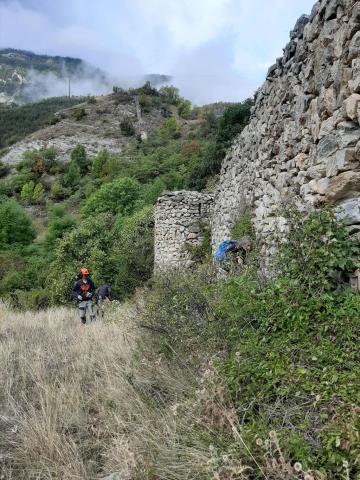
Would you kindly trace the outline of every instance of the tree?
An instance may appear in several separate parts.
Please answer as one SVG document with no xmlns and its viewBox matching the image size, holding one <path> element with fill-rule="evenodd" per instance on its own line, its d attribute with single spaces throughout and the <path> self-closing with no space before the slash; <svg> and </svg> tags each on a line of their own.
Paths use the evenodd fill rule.
<svg viewBox="0 0 360 480">
<path fill-rule="evenodd" d="M 128 116 L 125 116 L 121 122 L 120 125 L 121 132 L 126 136 L 134 136 L 136 132 L 133 124 L 131 120 Z"/>
<path fill-rule="evenodd" d="M 131 216 L 119 221 L 117 227 L 115 246 L 113 252 L 112 263 L 117 266 L 116 272 L 107 281 L 112 281 L 115 292 L 122 296 L 133 292 L 139 286 L 152 276 L 153 271 L 154 251 L 154 224 L 153 207 L 148 206 L 135 213 Z"/>
<path fill-rule="evenodd" d="M 41 183 L 37 183 L 35 187 L 33 193 L 32 199 L 34 203 L 38 204 L 42 201 L 44 193 L 44 188 L 42 184 Z"/>
<path fill-rule="evenodd" d="M 179 91 L 176 87 L 172 86 L 164 86 L 159 89 L 160 98 L 161 97 L 167 104 L 178 105 L 180 101 L 180 99 Z"/>
<path fill-rule="evenodd" d="M 20 196 L 22 200 L 26 202 L 31 203 L 31 202 L 33 198 L 35 183 L 31 180 L 23 185 Z"/>
<path fill-rule="evenodd" d="M 12 246 L 17 244 L 22 245 L 28 245 L 35 239 L 36 233 L 30 217 L 22 207 L 13 199 L 7 199 L 7 200 L 0 202 L 0 245 L 5 246 Z"/>
<path fill-rule="evenodd" d="M 136 202 L 140 195 L 141 186 L 137 181 L 131 178 L 126 177 L 122 178 L 119 178 L 110 183 L 105 184 L 96 192 L 89 197 L 83 208 L 83 213 L 85 216 L 94 215 L 107 212 L 114 214 L 127 215 L 131 214 L 134 210 Z"/>
<path fill-rule="evenodd" d="M 191 103 L 189 100 L 183 99 L 185 100 L 182 100 L 178 108 L 178 112 L 181 117 L 185 119 L 189 119 L 191 114 Z"/>
<path fill-rule="evenodd" d="M 89 168 L 89 164 L 87 160 L 86 151 L 83 145 L 79 144 L 71 151 L 71 153 L 70 157 L 72 162 L 76 162 L 78 165 L 80 169 L 80 173 L 83 175 L 87 173 Z"/>
<path fill-rule="evenodd" d="M 176 118 L 173 117 L 166 119 L 162 126 L 160 130 L 160 135 L 165 139 L 178 138 L 181 136 L 180 127 L 179 123 Z"/>
<path fill-rule="evenodd" d="M 76 224 L 75 220 L 72 216 L 68 214 L 63 206 L 59 205 L 54 205 L 49 208 L 48 215 L 48 231 L 46 237 L 46 244 L 51 247 L 54 246 L 55 242 L 59 239 L 63 237 L 64 233 L 68 231 L 73 228 Z"/>
<path fill-rule="evenodd" d="M 75 160 L 72 160 L 69 165 L 68 169 L 64 176 L 64 184 L 68 187 L 75 187 L 80 183 L 81 175 L 80 168 L 78 164 Z"/>
<path fill-rule="evenodd" d="M 54 199 L 57 200 L 61 200 L 65 198 L 67 193 L 65 189 L 63 187 L 59 180 L 55 180 L 51 186 L 50 192 L 50 196 Z"/>
<path fill-rule="evenodd" d="M 101 151 L 100 151 L 93 160 L 92 163 L 91 172 L 93 177 L 97 178 L 101 178 L 105 176 L 105 172 L 104 168 L 109 158 L 109 154 L 107 150 L 106 149 Z"/>
</svg>

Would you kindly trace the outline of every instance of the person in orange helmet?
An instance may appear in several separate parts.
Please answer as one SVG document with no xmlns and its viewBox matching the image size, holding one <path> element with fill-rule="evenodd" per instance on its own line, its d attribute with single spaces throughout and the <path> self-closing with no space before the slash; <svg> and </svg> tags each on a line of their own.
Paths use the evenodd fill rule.
<svg viewBox="0 0 360 480">
<path fill-rule="evenodd" d="M 95 287 L 93 282 L 90 276 L 87 268 L 80 268 L 80 277 L 78 281 L 74 285 L 73 290 L 73 294 L 75 298 L 79 301 L 79 313 L 80 319 L 82 324 L 86 324 L 86 313 L 87 311 L 91 322 L 95 319 L 95 317 L 92 306 L 92 298 L 95 291 Z"/>
</svg>

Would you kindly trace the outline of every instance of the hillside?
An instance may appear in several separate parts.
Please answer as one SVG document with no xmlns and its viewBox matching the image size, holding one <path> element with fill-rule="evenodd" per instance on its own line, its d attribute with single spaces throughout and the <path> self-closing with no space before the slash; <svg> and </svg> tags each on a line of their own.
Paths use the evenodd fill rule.
<svg viewBox="0 0 360 480">
<path fill-rule="evenodd" d="M 82 102 L 72 106 L 66 106 L 66 99 L 53 99 L 18 107 L 8 107 L 2 112 L 4 121 L 0 130 L 3 145 L 11 142 L 14 137 L 20 138 L 31 128 L 44 122 L 44 126 L 3 151 L 0 173 L 0 237 L 2 268 L 0 272 L 0 294 L 15 306 L 22 308 L 37 308 L 52 304 L 67 303 L 72 299 L 69 289 L 78 264 L 87 263 L 96 281 L 111 281 L 115 298 L 122 298 L 129 295 L 151 277 L 153 268 L 153 206 L 162 191 L 183 188 L 213 188 L 226 149 L 232 139 L 246 125 L 252 101 L 231 105 L 220 119 L 208 111 L 192 107 L 188 100 L 181 98 L 175 87 L 163 87 L 157 90 L 147 82 L 143 87 L 126 91 L 117 88 L 112 95 L 76 100 Z M 51 115 L 50 124 L 46 124 L 50 108 L 57 106 L 67 107 Z M 83 245 L 79 250 L 72 247 L 79 242 Z M 18 123 L 16 114 L 22 115 L 22 121 Z M 17 273 L 20 265 L 23 273 Z"/>
<path fill-rule="evenodd" d="M 95 93 L 96 85 L 99 93 L 109 92 L 112 87 L 105 73 L 80 59 L 67 57 L 40 55 L 26 51 L 7 48 L 9 49 L 0 49 L 0 103 L 22 103 L 56 95 L 60 96 L 68 94 L 69 86 L 69 79 L 73 84 L 72 95 Z M 84 89 L 88 88 L 92 90 L 79 92 L 79 87 L 82 83 Z"/>
<path fill-rule="evenodd" d="M 0 104 L 22 104 L 50 97 L 70 95 L 79 96 L 109 94 L 113 87 L 114 83 L 118 84 L 119 80 L 113 79 L 109 74 L 79 58 L 43 55 L 27 51 L 8 48 L 0 50 Z M 140 78 L 136 79 L 126 78 L 126 72 L 121 80 L 127 84 L 140 84 L 148 81 L 156 87 L 170 82 L 171 76 L 160 74 L 145 74 Z"/>
</svg>

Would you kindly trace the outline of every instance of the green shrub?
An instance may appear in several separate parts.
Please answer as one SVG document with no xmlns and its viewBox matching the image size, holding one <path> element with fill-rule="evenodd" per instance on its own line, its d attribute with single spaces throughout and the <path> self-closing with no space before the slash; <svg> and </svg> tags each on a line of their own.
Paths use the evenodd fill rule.
<svg viewBox="0 0 360 480">
<path fill-rule="evenodd" d="M 102 179 L 106 174 L 105 170 L 105 166 L 107 163 L 109 159 L 109 154 L 107 150 L 102 150 L 95 156 L 92 162 L 91 171 L 93 177 Z"/>
<path fill-rule="evenodd" d="M 74 188 L 75 187 L 80 183 L 81 176 L 80 167 L 78 163 L 74 160 L 72 160 L 69 164 L 68 168 L 65 174 L 64 175 L 64 182 L 65 186 Z"/>
<path fill-rule="evenodd" d="M 133 123 L 129 117 L 125 116 L 120 123 L 120 129 L 122 134 L 126 136 L 134 136 L 136 132 Z"/>
<path fill-rule="evenodd" d="M 191 103 L 189 100 L 185 100 L 185 99 L 181 101 L 178 107 L 178 112 L 181 117 L 185 119 L 189 119 L 191 115 Z"/>
<path fill-rule="evenodd" d="M 13 199 L 9 199 L 0 202 L 0 243 L 3 247 L 15 245 L 28 245 L 35 239 L 36 235 L 33 225 L 29 216 L 23 208 Z"/>
<path fill-rule="evenodd" d="M 84 107 L 79 107 L 75 108 L 72 115 L 73 117 L 76 121 L 80 121 L 82 119 L 86 116 L 86 112 Z"/>
<path fill-rule="evenodd" d="M 95 218 L 91 217 L 85 219 L 75 228 L 70 228 L 57 243 L 54 252 L 54 259 L 49 268 L 49 273 L 46 284 L 51 294 L 51 301 L 57 303 L 65 303 L 72 299 L 72 287 L 81 266 L 86 265 L 89 269 L 94 280 L 97 284 L 98 279 L 106 277 L 106 272 L 111 271 L 110 258 L 110 248 L 112 252 L 114 240 L 112 231 L 113 217 L 107 214 L 102 214 Z"/>
<path fill-rule="evenodd" d="M 80 173 L 83 175 L 87 173 L 89 169 L 89 163 L 87 159 L 86 151 L 84 146 L 80 144 L 78 144 L 71 152 L 70 157 L 72 162 L 76 163 L 79 167 L 80 169 Z"/>
<path fill-rule="evenodd" d="M 9 165 L 5 164 L 2 162 L 0 162 L 0 178 L 4 177 L 8 175 L 10 171 L 10 169 Z"/>
<path fill-rule="evenodd" d="M 133 293 L 136 288 L 144 284 L 144 282 L 151 278 L 153 272 L 154 254 L 154 228 L 153 207 L 145 207 L 131 216 L 119 221 L 115 229 L 115 236 L 116 240 L 113 249 L 113 265 L 116 265 L 116 272 L 105 279 L 112 284 L 117 295 L 121 298 L 125 295 Z"/>
<path fill-rule="evenodd" d="M 32 200 L 35 204 L 39 204 L 42 202 L 44 194 L 44 190 L 45 191 L 43 186 L 41 183 L 37 183 L 34 189 L 33 193 Z"/>
<path fill-rule="evenodd" d="M 29 203 L 31 203 L 33 198 L 35 183 L 31 180 L 23 185 L 20 196 L 23 201 Z"/>
<path fill-rule="evenodd" d="M 48 247 L 53 247 L 58 239 L 62 238 L 64 234 L 75 226 L 76 222 L 74 218 L 66 212 L 65 208 L 61 205 L 51 205 L 48 210 L 48 229 L 46 237 L 46 243 Z"/>
<path fill-rule="evenodd" d="M 105 184 L 96 192 L 88 198 L 82 210 L 84 216 L 94 215 L 107 212 L 114 214 L 127 215 L 131 214 L 134 210 L 137 201 L 140 195 L 140 186 L 138 182 L 131 178 L 119 178 L 110 183 Z"/>
<path fill-rule="evenodd" d="M 174 117 L 173 117 L 166 119 L 162 126 L 160 130 L 160 135 L 165 139 L 178 138 L 181 136 L 180 125 L 176 118 Z"/>
</svg>

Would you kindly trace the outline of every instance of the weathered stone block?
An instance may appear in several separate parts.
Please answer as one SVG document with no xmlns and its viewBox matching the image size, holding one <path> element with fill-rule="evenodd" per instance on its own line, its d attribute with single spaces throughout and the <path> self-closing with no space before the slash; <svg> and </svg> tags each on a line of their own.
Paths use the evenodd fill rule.
<svg viewBox="0 0 360 480">
<path fill-rule="evenodd" d="M 335 177 L 331 178 L 326 191 L 325 196 L 327 201 L 333 203 L 345 198 L 350 198 L 356 196 L 360 196 L 360 172 L 352 172 L 350 171 L 342 173 Z"/>
</svg>

